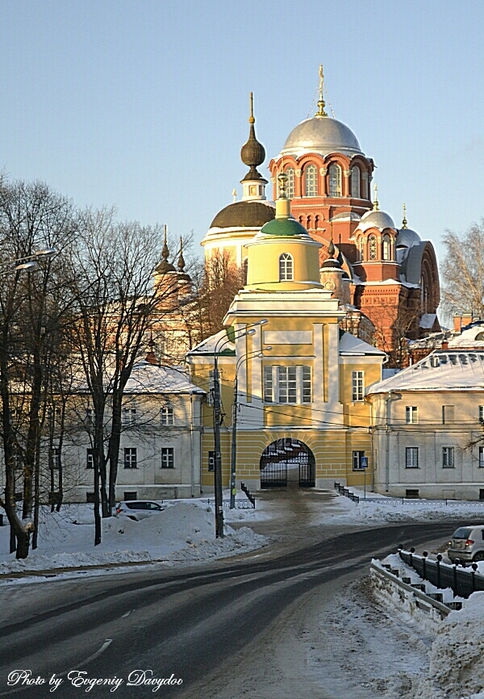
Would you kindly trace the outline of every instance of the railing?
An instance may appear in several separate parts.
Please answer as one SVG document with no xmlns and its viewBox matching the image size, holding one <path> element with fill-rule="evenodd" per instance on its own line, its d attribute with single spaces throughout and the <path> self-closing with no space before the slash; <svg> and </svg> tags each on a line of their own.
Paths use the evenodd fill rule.
<svg viewBox="0 0 484 699">
<path fill-rule="evenodd" d="M 442 555 L 438 554 L 435 560 L 429 559 L 427 551 L 421 556 L 414 553 L 415 549 L 410 549 L 410 551 L 406 551 L 399 549 L 400 558 L 408 565 L 414 569 L 423 579 L 427 580 L 440 589 L 451 588 L 456 596 L 466 598 L 476 591 L 484 591 L 484 576 L 476 572 L 478 567 L 475 563 L 469 568 L 464 568 L 457 563 L 451 564 L 442 563 Z"/>
<path fill-rule="evenodd" d="M 334 489 L 338 491 L 339 493 L 357 503 L 359 503 L 360 499 L 359 496 L 358 496 L 353 493 L 347 488 L 343 486 L 341 486 L 339 482 L 334 482 Z"/>
<path fill-rule="evenodd" d="M 243 491 L 252 505 L 255 510 L 256 503 L 255 496 L 250 492 L 245 483 L 241 482 L 241 487 L 242 493 Z"/>
</svg>

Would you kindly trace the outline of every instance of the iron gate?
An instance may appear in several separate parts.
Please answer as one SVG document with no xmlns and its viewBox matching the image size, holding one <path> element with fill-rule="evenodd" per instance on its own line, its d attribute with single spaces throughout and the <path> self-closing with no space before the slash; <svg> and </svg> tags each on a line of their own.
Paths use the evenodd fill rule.
<svg viewBox="0 0 484 699">
<path fill-rule="evenodd" d="M 260 459 L 261 488 L 286 487 L 288 482 L 288 473 L 295 472 L 298 478 L 299 487 L 315 487 L 315 460 L 311 451 L 303 442 L 290 438 L 281 438 L 270 444 L 264 451 Z"/>
</svg>

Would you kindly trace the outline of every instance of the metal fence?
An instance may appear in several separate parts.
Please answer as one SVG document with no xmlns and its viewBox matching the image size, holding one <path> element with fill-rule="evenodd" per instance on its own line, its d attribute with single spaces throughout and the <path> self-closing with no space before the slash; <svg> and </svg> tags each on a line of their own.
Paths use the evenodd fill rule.
<svg viewBox="0 0 484 699">
<path fill-rule="evenodd" d="M 429 559 L 426 552 L 421 556 L 414 553 L 414 549 L 407 551 L 399 549 L 400 558 L 417 572 L 421 578 L 427 580 L 440 589 L 451 588 L 456 596 L 466 598 L 475 591 L 484 591 L 484 576 L 477 572 L 477 564 L 472 564 L 471 568 L 465 568 L 458 564 L 447 564 L 442 562 L 442 555 L 438 554 L 435 560 Z"/>
</svg>

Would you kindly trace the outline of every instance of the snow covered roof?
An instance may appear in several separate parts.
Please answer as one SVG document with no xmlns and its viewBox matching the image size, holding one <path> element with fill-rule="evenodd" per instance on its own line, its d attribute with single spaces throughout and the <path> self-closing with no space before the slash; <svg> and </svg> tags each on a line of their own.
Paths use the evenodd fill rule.
<svg viewBox="0 0 484 699">
<path fill-rule="evenodd" d="M 205 394 L 205 391 L 189 381 L 185 373 L 182 371 L 173 367 L 153 365 L 145 360 L 135 363 L 125 389 L 125 393 L 133 394 L 148 393 L 172 393 Z"/>
<path fill-rule="evenodd" d="M 386 356 L 385 352 L 384 352 L 349 333 L 346 332 L 342 334 L 339 344 L 339 355 L 348 356 L 375 355 Z"/>
<path fill-rule="evenodd" d="M 235 345 L 229 338 L 226 331 L 228 330 L 224 329 L 206 339 L 189 351 L 188 355 L 214 355 L 217 348 L 217 355 L 235 355 Z"/>
<path fill-rule="evenodd" d="M 392 391 L 469 390 L 484 390 L 484 351 L 474 350 L 436 350 L 420 361 L 395 375 L 372 386 L 367 393 L 372 394 Z"/>
</svg>

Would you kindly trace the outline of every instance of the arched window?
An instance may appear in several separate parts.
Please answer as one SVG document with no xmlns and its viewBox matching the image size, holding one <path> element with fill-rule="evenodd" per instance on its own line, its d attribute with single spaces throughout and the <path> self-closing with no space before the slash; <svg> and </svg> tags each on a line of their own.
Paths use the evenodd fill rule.
<svg viewBox="0 0 484 699">
<path fill-rule="evenodd" d="M 331 196 L 338 197 L 342 195 L 342 191 L 341 184 L 342 180 L 341 173 L 341 169 L 339 165 L 334 163 L 329 166 L 329 195 Z"/>
<path fill-rule="evenodd" d="M 361 236 L 358 241 L 359 259 L 362 260 L 364 259 L 364 240 Z"/>
<path fill-rule="evenodd" d="M 375 236 L 371 235 L 368 240 L 369 255 L 369 259 L 372 260 L 376 260 L 377 258 L 377 241 Z"/>
<path fill-rule="evenodd" d="M 391 240 L 389 235 L 385 234 L 383 238 L 382 249 L 382 254 L 383 260 L 391 260 Z"/>
<path fill-rule="evenodd" d="M 287 176 L 286 189 L 286 195 L 288 199 L 293 199 L 295 195 L 295 171 L 293 167 L 288 167 L 285 172 Z"/>
<path fill-rule="evenodd" d="M 293 280 L 293 259 L 291 255 L 287 253 L 282 253 L 279 258 L 279 281 L 289 281 Z"/>
<path fill-rule="evenodd" d="M 360 198 L 361 192 L 361 175 L 360 168 L 356 165 L 351 168 L 351 196 L 354 198 Z"/>
<path fill-rule="evenodd" d="M 245 258 L 243 261 L 243 279 L 244 285 L 246 285 L 248 280 L 248 258 Z"/>
<path fill-rule="evenodd" d="M 318 195 L 317 176 L 317 167 L 311 164 L 306 167 L 305 172 L 305 195 L 308 197 L 313 197 Z"/>
</svg>

